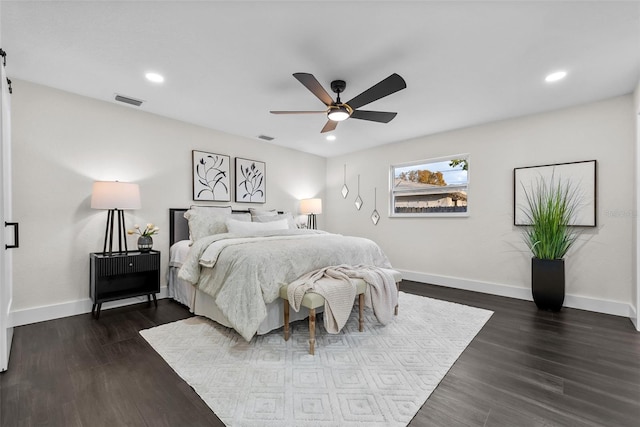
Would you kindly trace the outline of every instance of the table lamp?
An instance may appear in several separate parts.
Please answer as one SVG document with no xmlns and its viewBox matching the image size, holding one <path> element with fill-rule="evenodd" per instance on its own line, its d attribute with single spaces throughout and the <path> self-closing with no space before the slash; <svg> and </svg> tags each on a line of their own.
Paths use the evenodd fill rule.
<svg viewBox="0 0 640 427">
<path fill-rule="evenodd" d="M 139 185 L 137 184 L 114 181 L 97 181 L 93 183 L 91 202 L 91 208 L 96 209 L 106 209 L 108 211 L 103 250 L 103 254 L 111 256 L 113 252 L 114 218 L 117 212 L 118 230 L 118 252 L 123 253 L 122 249 L 124 241 L 124 254 L 128 252 L 126 237 L 126 230 L 124 216 L 124 210 L 131 209 L 141 209 Z M 108 242 L 108 253 L 107 250 L 107 240 Z"/>
<path fill-rule="evenodd" d="M 316 219 L 316 215 L 322 213 L 322 200 L 319 198 L 314 198 L 312 199 L 305 199 L 301 200 L 300 205 L 300 210 L 301 214 L 307 214 L 308 216 L 307 229 L 317 229 Z"/>
</svg>

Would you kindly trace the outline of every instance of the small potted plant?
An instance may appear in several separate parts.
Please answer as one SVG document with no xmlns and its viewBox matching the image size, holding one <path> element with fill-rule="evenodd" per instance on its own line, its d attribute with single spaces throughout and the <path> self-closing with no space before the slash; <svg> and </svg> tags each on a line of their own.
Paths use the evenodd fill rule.
<svg viewBox="0 0 640 427">
<path fill-rule="evenodd" d="M 523 232 L 523 239 L 533 255 L 532 260 L 532 296 L 538 308 L 546 310 L 559 311 L 563 305 L 565 293 L 565 281 L 564 256 L 576 241 L 579 234 L 579 230 L 572 226 L 579 203 L 579 194 L 571 182 L 557 179 L 552 175 L 550 180 L 546 181 L 541 177 L 527 189 L 523 187 L 525 195 L 525 205 L 521 209 L 526 218 L 528 223 Z"/>
<path fill-rule="evenodd" d="M 155 235 L 159 232 L 159 228 L 152 223 L 148 223 L 144 229 L 142 230 L 138 224 L 134 225 L 134 229 L 127 230 L 128 235 L 138 234 L 139 236 L 137 243 L 138 248 L 140 252 L 148 252 L 152 249 L 153 245 L 153 240 L 151 236 Z"/>
</svg>

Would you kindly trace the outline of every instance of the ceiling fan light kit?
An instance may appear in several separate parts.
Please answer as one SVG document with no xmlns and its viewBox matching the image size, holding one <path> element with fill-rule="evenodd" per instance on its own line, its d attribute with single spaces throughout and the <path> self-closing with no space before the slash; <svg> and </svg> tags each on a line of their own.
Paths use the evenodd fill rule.
<svg viewBox="0 0 640 427">
<path fill-rule="evenodd" d="M 329 107 L 329 111 L 327 115 L 329 120 L 338 121 L 343 121 L 350 117 L 351 113 L 347 107 L 343 105 L 339 106 L 333 106 Z"/>
<path fill-rule="evenodd" d="M 402 77 L 395 73 L 353 98 L 345 103 L 340 102 L 340 94 L 346 89 L 346 82 L 342 80 L 335 80 L 331 82 L 331 90 L 337 94 L 335 102 L 332 98 L 312 74 L 306 73 L 294 73 L 293 76 L 318 98 L 324 103 L 327 109 L 323 111 L 269 111 L 273 114 L 303 114 L 326 113 L 328 121 L 320 132 L 323 133 L 335 130 L 338 122 L 350 118 L 385 123 L 389 122 L 398 114 L 394 112 L 385 112 L 358 110 L 358 108 L 406 88 L 406 83 Z"/>
</svg>

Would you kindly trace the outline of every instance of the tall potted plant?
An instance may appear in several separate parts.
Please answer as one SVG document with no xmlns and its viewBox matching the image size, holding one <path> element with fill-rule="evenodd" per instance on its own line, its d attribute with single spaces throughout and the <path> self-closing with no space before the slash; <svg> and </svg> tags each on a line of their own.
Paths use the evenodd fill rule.
<svg viewBox="0 0 640 427">
<path fill-rule="evenodd" d="M 521 209 L 530 225 L 526 226 L 523 233 L 523 239 L 533 254 L 532 261 L 532 293 L 534 301 L 540 309 L 558 311 L 562 308 L 565 294 L 565 279 L 564 256 L 576 241 L 579 231 L 572 225 L 579 202 L 579 195 L 575 188 L 570 181 L 563 182 L 552 175 L 550 181 L 540 178 L 528 189 L 523 187 L 525 195 L 525 205 Z"/>
</svg>

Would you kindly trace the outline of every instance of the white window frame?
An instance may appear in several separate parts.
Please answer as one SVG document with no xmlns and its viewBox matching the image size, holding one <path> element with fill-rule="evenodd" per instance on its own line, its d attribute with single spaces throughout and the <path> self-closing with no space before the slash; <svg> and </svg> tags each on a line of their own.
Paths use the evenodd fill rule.
<svg viewBox="0 0 640 427">
<path fill-rule="evenodd" d="M 465 190 L 467 195 L 467 203 L 465 212 L 430 212 L 400 213 L 395 213 L 395 197 L 400 192 L 394 191 L 395 183 L 395 173 L 396 169 L 414 166 L 450 161 L 456 159 L 463 159 L 467 161 L 467 165 L 470 164 L 470 153 L 459 154 L 446 156 L 390 165 L 389 174 L 389 217 L 394 218 L 439 217 L 469 217 L 470 213 L 469 205 L 470 167 L 467 171 L 467 181 L 465 186 L 454 185 L 443 187 L 452 189 Z M 420 195 L 425 193 L 416 193 Z"/>
</svg>

